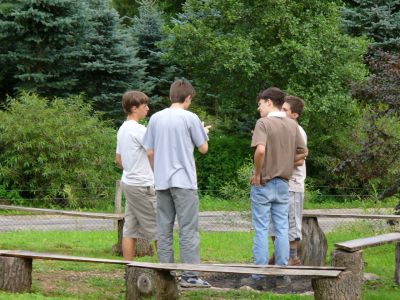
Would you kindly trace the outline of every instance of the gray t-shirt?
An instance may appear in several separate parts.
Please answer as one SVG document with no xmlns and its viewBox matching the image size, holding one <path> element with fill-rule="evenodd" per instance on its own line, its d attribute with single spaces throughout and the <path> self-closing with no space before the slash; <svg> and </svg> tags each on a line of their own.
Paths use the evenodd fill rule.
<svg viewBox="0 0 400 300">
<path fill-rule="evenodd" d="M 207 141 L 208 137 L 197 115 L 181 108 L 167 108 L 151 116 L 143 142 L 146 148 L 154 150 L 154 172 L 155 186 L 156 190 L 163 190 L 174 187 L 188 189 L 197 189 L 197 180 L 195 163 L 194 158 L 194 147 L 199 147 Z"/>
</svg>

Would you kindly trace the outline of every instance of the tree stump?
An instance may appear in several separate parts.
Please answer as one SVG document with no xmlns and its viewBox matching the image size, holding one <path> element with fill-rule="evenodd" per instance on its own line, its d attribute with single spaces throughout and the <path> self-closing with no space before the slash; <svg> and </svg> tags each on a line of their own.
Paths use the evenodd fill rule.
<svg viewBox="0 0 400 300">
<path fill-rule="evenodd" d="M 362 292 L 363 272 L 364 264 L 362 255 L 362 251 L 348 252 L 337 249 L 333 252 L 332 265 L 338 267 L 346 267 L 346 271 L 342 272 L 339 277 L 333 279 L 329 278 L 313 279 L 312 284 L 313 286 L 315 299 L 326 300 L 357 300 L 362 299 Z"/>
<path fill-rule="evenodd" d="M 396 243 L 395 250 L 395 262 L 396 260 L 395 271 L 394 280 L 397 285 L 400 285 L 400 243 Z"/>
<path fill-rule="evenodd" d="M 32 259 L 26 258 L 20 258 L 0 256 L 0 290 L 11 292 L 16 292 L 20 293 L 25 292 L 31 292 L 32 276 Z"/>
<path fill-rule="evenodd" d="M 361 295 L 357 286 L 354 285 L 354 281 L 352 280 L 354 275 L 351 271 L 345 271 L 340 274 L 338 278 L 316 278 L 312 279 L 312 285 L 314 292 L 314 298 L 317 300 L 350 300 L 361 299 Z"/>
<path fill-rule="evenodd" d="M 324 266 L 326 258 L 327 250 L 327 241 L 325 236 L 323 232 L 319 226 L 317 217 L 303 217 L 302 226 L 302 239 L 299 243 L 298 248 L 299 257 L 303 265 L 310 266 Z"/>
<path fill-rule="evenodd" d="M 153 256 L 154 252 L 152 246 L 149 241 L 148 241 L 144 239 L 137 239 L 136 248 L 136 257 L 149 256 Z M 123 255 L 122 250 L 122 243 L 123 233 L 124 219 L 120 219 L 122 220 L 118 220 L 117 229 L 118 227 L 118 241 L 112 248 L 113 254 L 118 256 L 122 256 Z"/>
<path fill-rule="evenodd" d="M 154 296 L 156 299 L 163 300 L 172 300 L 178 298 L 178 289 L 175 277 L 170 274 L 170 271 L 166 270 L 156 270 L 130 266 L 126 266 L 126 300 L 132 300 L 150 298 Z"/>
</svg>

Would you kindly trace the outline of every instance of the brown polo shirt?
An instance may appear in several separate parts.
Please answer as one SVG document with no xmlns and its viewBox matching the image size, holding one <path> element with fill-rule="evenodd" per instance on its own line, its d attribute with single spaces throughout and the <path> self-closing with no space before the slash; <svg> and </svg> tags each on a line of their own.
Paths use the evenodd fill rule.
<svg viewBox="0 0 400 300">
<path fill-rule="evenodd" d="M 297 123 L 293 120 L 287 117 L 284 112 L 273 112 L 266 117 L 260 118 L 257 122 L 253 134 L 251 146 L 255 147 L 258 145 L 262 145 L 266 146 L 266 152 L 262 169 L 262 175 L 261 182 L 264 183 L 276 177 L 279 177 L 288 180 L 291 176 L 294 169 L 294 161 L 296 152 L 301 153 L 306 149 L 306 145 L 302 137 Z"/>
</svg>

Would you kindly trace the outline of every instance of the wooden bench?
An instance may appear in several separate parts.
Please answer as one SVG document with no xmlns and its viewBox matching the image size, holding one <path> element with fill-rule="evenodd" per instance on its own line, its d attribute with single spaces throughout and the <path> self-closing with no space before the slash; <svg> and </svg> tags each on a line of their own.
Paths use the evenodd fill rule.
<svg viewBox="0 0 400 300">
<path fill-rule="evenodd" d="M 362 250 L 369 247 L 377 246 L 386 244 L 391 243 L 395 243 L 395 269 L 394 280 L 397 285 L 400 285 L 400 232 L 396 232 L 370 237 L 352 240 L 335 244 L 336 249 L 332 258 L 343 262 L 335 264 L 338 265 L 342 265 L 348 268 L 350 262 L 352 269 L 363 269 L 364 263 L 362 257 Z M 360 267 L 355 265 L 356 261 L 360 263 Z"/>
<path fill-rule="evenodd" d="M 32 259 L 39 259 L 78 262 L 102 263 L 126 265 L 126 299 L 141 299 L 155 296 L 158 299 L 178 299 L 178 286 L 175 277 L 171 275 L 171 271 L 179 270 L 184 271 L 212 272 L 244 274 L 257 274 L 269 276 L 280 276 L 284 275 L 293 276 L 306 276 L 311 277 L 315 293 L 317 299 L 325 300 L 331 298 L 323 298 L 318 295 L 327 295 L 317 290 L 325 286 L 320 282 L 329 281 L 345 294 L 348 294 L 348 283 L 352 281 L 352 273 L 346 270 L 342 267 L 319 267 L 297 266 L 288 267 L 278 266 L 258 266 L 247 264 L 167 264 L 157 263 L 135 262 L 107 259 L 82 257 L 17 250 L 0 250 L 0 290 L 11 292 L 28 292 L 31 290 L 32 278 Z"/>
<path fill-rule="evenodd" d="M 324 233 L 319 225 L 318 220 L 322 218 L 356 219 L 361 220 L 385 220 L 400 221 L 400 215 L 394 215 L 366 214 L 344 213 L 322 212 L 315 212 L 304 210 L 303 214 L 302 229 L 303 239 L 299 243 L 299 256 L 303 264 L 303 265 L 316 266 L 323 266 L 325 263 L 328 246 L 327 245 L 327 241 Z"/>
</svg>

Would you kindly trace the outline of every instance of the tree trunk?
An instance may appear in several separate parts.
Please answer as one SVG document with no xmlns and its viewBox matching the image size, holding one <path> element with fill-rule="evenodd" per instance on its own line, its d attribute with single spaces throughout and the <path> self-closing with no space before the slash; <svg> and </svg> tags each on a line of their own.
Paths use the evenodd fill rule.
<svg viewBox="0 0 400 300">
<path fill-rule="evenodd" d="M 149 256 L 153 256 L 154 254 L 153 248 L 149 241 L 148 241 L 144 239 L 137 239 L 136 248 L 136 257 Z M 113 254 L 118 256 L 122 256 L 123 255 L 122 250 L 122 243 L 123 233 L 124 219 L 120 220 L 118 220 L 118 226 L 117 224 L 118 232 L 118 242 L 112 248 Z"/>
<path fill-rule="evenodd" d="M 338 278 L 316 278 L 312 279 L 312 285 L 314 292 L 314 298 L 317 300 L 352 300 L 361 299 L 361 296 L 358 285 L 352 280 L 354 275 L 351 271 L 345 271 L 340 274 Z"/>
<path fill-rule="evenodd" d="M 395 248 L 395 262 L 396 260 L 395 271 L 394 280 L 397 285 L 400 285 L 400 242 L 397 242 Z"/>
<path fill-rule="evenodd" d="M 302 235 L 303 237 L 298 246 L 298 250 L 300 259 L 303 265 L 310 266 L 324 266 L 327 252 L 327 241 L 325 236 L 318 223 L 317 217 L 303 217 L 302 226 Z"/>
<path fill-rule="evenodd" d="M 31 291 L 32 277 L 32 259 L 26 258 L 19 258 L 0 256 L 0 290 L 11 292 L 17 292 L 22 293 Z"/>
<path fill-rule="evenodd" d="M 159 300 L 172 300 L 178 298 L 178 287 L 174 276 L 172 276 L 168 270 L 155 270 L 130 266 L 126 266 L 126 300 L 134 300 L 154 297 Z"/>
<path fill-rule="evenodd" d="M 362 292 L 363 270 L 364 264 L 362 256 L 362 251 L 348 252 L 337 249 L 333 253 L 332 262 L 333 266 L 340 267 L 346 267 L 346 271 L 342 272 L 338 278 L 330 279 L 331 278 L 313 279 L 312 284 L 313 286 L 315 299 L 328 300 L 357 300 L 362 299 Z"/>
</svg>

